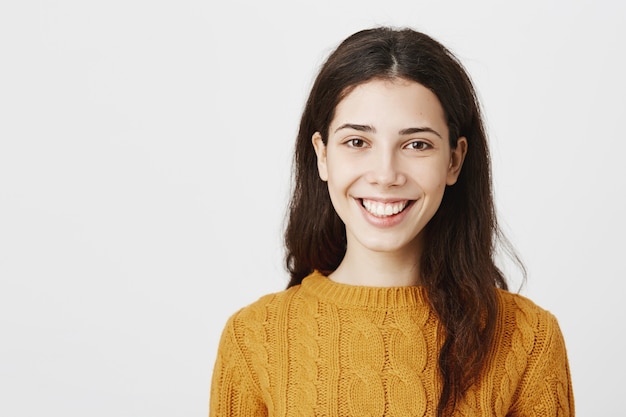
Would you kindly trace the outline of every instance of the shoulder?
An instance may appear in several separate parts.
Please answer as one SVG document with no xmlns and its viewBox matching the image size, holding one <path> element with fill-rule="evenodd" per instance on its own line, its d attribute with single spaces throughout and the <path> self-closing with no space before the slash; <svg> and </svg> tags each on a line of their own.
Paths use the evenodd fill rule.
<svg viewBox="0 0 626 417">
<path fill-rule="evenodd" d="M 532 325 L 536 325 L 540 322 L 546 324 L 553 322 L 556 322 L 554 315 L 544 308 L 536 304 L 535 302 L 528 298 L 519 294 L 509 292 L 505 290 L 498 289 L 497 291 L 501 313 L 505 317 L 514 317 L 520 320 L 525 321 Z"/>
<path fill-rule="evenodd" d="M 529 415 L 535 410 L 544 409 L 545 415 L 570 415 L 574 403 L 565 342 L 556 317 L 550 312 L 523 296 L 499 290 L 500 305 L 498 337 L 499 351 L 502 355 L 496 360 L 505 371 L 507 381 L 511 382 L 518 381 L 518 389 L 512 409 L 517 410 L 514 414 Z"/>
<path fill-rule="evenodd" d="M 540 306 L 528 298 L 521 295 L 498 289 L 498 295 L 500 302 L 499 320 L 500 334 L 511 339 L 507 344 L 510 343 L 512 349 L 530 356 L 540 356 L 557 345 L 561 347 L 557 350 L 564 350 L 562 334 L 557 319 L 551 312 Z"/>
<path fill-rule="evenodd" d="M 252 303 L 241 308 L 233 314 L 231 316 L 228 321 L 227 326 L 236 331 L 244 329 L 250 330 L 267 324 L 288 309 L 293 299 L 300 290 L 300 286 L 295 286 L 282 291 L 264 295 Z"/>
</svg>

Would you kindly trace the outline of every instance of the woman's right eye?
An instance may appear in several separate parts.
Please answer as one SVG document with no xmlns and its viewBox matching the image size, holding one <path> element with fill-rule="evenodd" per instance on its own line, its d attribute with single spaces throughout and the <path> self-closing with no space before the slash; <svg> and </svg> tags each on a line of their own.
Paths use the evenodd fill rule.
<svg viewBox="0 0 626 417">
<path fill-rule="evenodd" d="M 360 148 L 365 147 L 366 144 L 364 140 L 362 139 L 357 138 L 353 138 L 346 141 L 346 143 L 347 145 L 352 148 Z"/>
</svg>

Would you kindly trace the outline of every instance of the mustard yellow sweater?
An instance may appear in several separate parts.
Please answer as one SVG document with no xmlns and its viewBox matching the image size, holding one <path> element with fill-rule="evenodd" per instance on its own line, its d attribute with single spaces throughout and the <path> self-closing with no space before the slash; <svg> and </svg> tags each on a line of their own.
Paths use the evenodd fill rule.
<svg viewBox="0 0 626 417">
<path fill-rule="evenodd" d="M 302 280 L 302 284 L 279 293 L 266 296 L 232 316 L 225 327 L 220 344 L 213 374 L 209 415 L 213 417 L 240 416 L 394 416 L 434 416 L 441 386 L 437 367 L 438 349 L 443 339 L 438 320 L 428 304 L 424 289 L 420 287 L 376 288 L 336 284 L 317 272 Z M 467 393 L 455 416 L 574 416 L 573 396 L 564 342 L 556 318 L 524 297 L 498 290 L 501 307 L 496 334 L 497 344 L 480 379 Z"/>
</svg>

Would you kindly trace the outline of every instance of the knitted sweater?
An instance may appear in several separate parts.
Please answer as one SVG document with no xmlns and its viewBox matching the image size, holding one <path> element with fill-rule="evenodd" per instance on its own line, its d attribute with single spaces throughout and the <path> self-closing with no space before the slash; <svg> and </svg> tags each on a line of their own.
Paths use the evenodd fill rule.
<svg viewBox="0 0 626 417">
<path fill-rule="evenodd" d="M 224 328 L 213 373 L 209 415 L 213 417 L 240 416 L 394 416 L 434 416 L 441 386 L 437 363 L 439 348 L 442 342 L 441 326 L 429 305 L 423 287 L 375 288 L 338 284 L 314 272 L 299 285 L 279 293 L 268 295 L 233 315 Z M 471 387 L 457 408 L 456 416 L 574 416 L 573 396 L 564 342 L 555 317 L 522 296 L 498 290 L 500 309 L 495 336 L 497 342 L 478 381 Z"/>
</svg>

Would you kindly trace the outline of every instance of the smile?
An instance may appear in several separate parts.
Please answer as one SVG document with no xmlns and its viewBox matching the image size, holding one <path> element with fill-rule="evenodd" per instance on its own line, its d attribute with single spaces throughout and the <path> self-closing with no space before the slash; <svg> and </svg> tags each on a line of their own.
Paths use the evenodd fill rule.
<svg viewBox="0 0 626 417">
<path fill-rule="evenodd" d="M 392 216 L 401 212 L 406 208 L 410 201 L 406 200 L 391 202 L 387 203 L 378 201 L 365 199 L 361 199 L 361 203 L 364 208 L 371 214 L 377 217 L 388 217 Z"/>
</svg>

